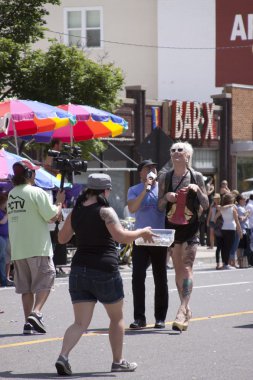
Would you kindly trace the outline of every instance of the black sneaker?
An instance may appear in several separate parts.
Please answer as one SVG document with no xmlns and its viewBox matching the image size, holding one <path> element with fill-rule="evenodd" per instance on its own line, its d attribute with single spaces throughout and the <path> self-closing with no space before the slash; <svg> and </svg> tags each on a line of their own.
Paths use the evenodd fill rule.
<svg viewBox="0 0 253 380">
<path fill-rule="evenodd" d="M 63 356 L 60 355 L 55 364 L 55 366 L 57 370 L 58 375 L 63 376 L 71 376 L 72 374 L 71 366 L 70 365 L 68 361 L 69 360 L 64 359 Z"/>
<path fill-rule="evenodd" d="M 7 279 L 7 280 L 6 286 L 9 287 L 13 287 L 14 285 L 14 281 L 13 281 L 9 279 Z"/>
<path fill-rule="evenodd" d="M 131 363 L 125 360 L 122 360 L 121 363 L 112 363 L 111 372 L 131 372 L 135 371 L 137 367 L 137 363 L 133 362 Z"/>
<path fill-rule="evenodd" d="M 156 322 L 154 326 L 154 328 L 158 328 L 161 329 L 165 328 L 165 322 L 162 320 L 156 320 Z"/>
<path fill-rule="evenodd" d="M 137 319 L 132 323 L 131 323 L 129 327 L 132 329 L 138 329 L 146 327 L 146 322 L 145 320 Z"/>
<path fill-rule="evenodd" d="M 41 312 L 40 314 L 38 313 L 32 312 L 29 316 L 27 320 L 33 327 L 37 332 L 42 333 L 46 333 L 46 329 L 44 324 L 43 322 L 43 318 Z"/>
<path fill-rule="evenodd" d="M 23 330 L 23 334 L 26 335 L 31 335 L 35 333 L 33 326 L 28 322 L 26 323 L 25 324 Z"/>
</svg>

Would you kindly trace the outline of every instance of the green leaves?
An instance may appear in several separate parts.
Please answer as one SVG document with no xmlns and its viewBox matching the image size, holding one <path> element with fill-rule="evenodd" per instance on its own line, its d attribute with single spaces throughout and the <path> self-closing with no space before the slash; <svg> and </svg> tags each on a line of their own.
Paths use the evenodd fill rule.
<svg viewBox="0 0 253 380">
<path fill-rule="evenodd" d="M 33 42 L 43 37 L 43 27 L 45 24 L 44 18 L 48 13 L 44 6 L 47 4 L 59 5 L 61 0 L 0 0 L 0 37 L 11 39 L 17 43 L 25 44 Z"/>
<path fill-rule="evenodd" d="M 62 44 L 57 43 L 53 43 L 47 52 L 43 52 L 39 50 L 34 51 L 29 48 L 24 49 L 20 46 L 8 40 L 6 40 L 5 48 L 9 51 L 3 53 L 3 62 L 0 54 L 0 72 L 4 71 L 0 76 L 0 85 L 3 90 L 6 85 L 8 76 L 8 85 L 12 88 L 11 95 L 27 99 L 36 100 L 54 105 L 62 104 L 70 102 L 78 104 L 86 104 L 109 111 L 113 111 L 118 105 L 117 94 L 123 85 L 123 76 L 120 69 L 114 67 L 110 64 L 98 64 L 86 58 L 83 52 L 74 47 L 68 47 Z M 0 39 L 0 49 L 3 40 Z M 4 74 L 7 74 L 9 69 L 9 73 L 6 78 Z"/>
</svg>

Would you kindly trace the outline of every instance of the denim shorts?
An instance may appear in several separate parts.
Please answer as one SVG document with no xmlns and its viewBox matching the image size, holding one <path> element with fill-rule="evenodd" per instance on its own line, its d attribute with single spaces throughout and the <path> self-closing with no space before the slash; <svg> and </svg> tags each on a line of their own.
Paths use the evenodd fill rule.
<svg viewBox="0 0 253 380">
<path fill-rule="evenodd" d="M 124 298 L 123 284 L 121 276 L 119 271 L 115 272 L 105 272 L 85 267 L 73 266 L 71 270 L 69 277 L 69 290 L 71 298 L 73 304 L 83 302 L 95 302 L 99 301 L 103 304 L 112 304 L 117 302 Z"/>
</svg>

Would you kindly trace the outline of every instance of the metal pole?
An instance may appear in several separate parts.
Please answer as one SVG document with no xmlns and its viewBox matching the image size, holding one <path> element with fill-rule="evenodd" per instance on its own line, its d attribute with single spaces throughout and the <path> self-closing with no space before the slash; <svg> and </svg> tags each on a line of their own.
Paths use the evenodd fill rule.
<svg viewBox="0 0 253 380">
<path fill-rule="evenodd" d="M 138 163 L 130 158 L 130 157 L 119 149 L 113 144 L 109 141 L 107 141 L 107 145 L 108 144 L 114 148 L 116 150 L 122 155 L 133 163 L 137 166 L 138 166 Z"/>
</svg>

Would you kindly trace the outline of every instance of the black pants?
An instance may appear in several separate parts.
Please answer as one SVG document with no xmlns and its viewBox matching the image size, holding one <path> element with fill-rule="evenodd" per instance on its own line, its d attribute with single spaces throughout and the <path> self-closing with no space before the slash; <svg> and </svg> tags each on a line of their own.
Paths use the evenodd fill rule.
<svg viewBox="0 0 253 380">
<path fill-rule="evenodd" d="M 220 255 L 222 244 L 222 237 L 220 236 L 216 236 L 216 264 L 219 264 L 220 262 Z"/>
<path fill-rule="evenodd" d="M 222 260 L 224 264 L 224 265 L 228 265 L 230 253 L 234 243 L 236 231 L 234 230 L 222 230 L 222 235 L 221 252 Z"/>
<path fill-rule="evenodd" d="M 151 261 L 155 287 L 155 307 L 154 314 L 156 319 L 165 321 L 168 307 L 168 296 L 167 273 L 166 263 L 167 253 L 167 247 L 138 246 L 134 245 L 132 257 L 132 263 L 133 267 L 132 280 L 133 300 L 134 306 L 134 319 L 146 320 L 145 313 L 145 287 L 146 271 Z"/>
</svg>

